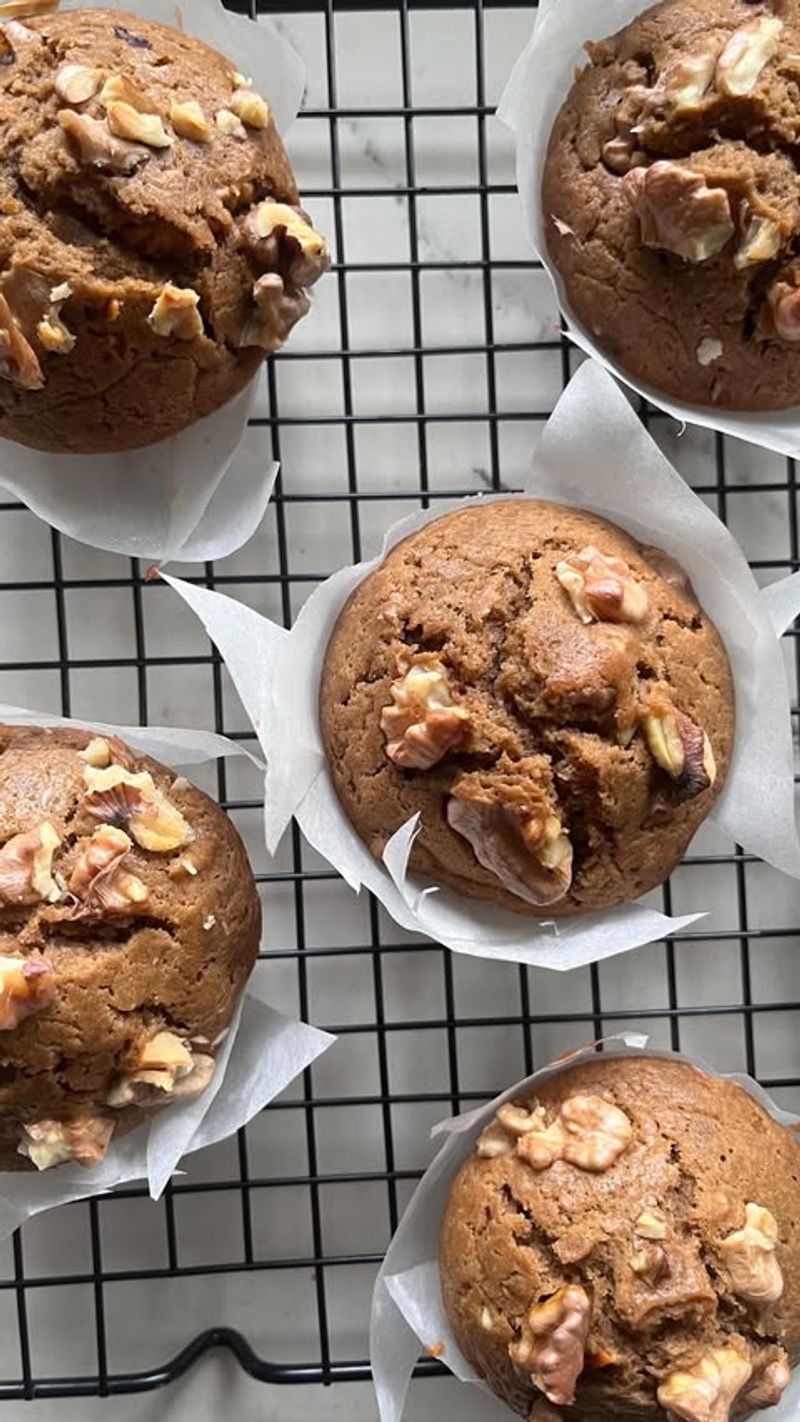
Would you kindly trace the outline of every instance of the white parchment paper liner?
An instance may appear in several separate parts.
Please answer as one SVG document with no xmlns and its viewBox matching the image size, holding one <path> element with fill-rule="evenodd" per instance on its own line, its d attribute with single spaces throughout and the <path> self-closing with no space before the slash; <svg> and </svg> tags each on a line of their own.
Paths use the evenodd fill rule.
<svg viewBox="0 0 800 1422">
<path fill-rule="evenodd" d="M 508 1422 L 511 1414 L 476 1375 L 459 1350 L 443 1308 L 439 1281 L 438 1258 L 440 1227 L 453 1179 L 472 1151 L 478 1135 L 504 1101 L 531 1094 L 553 1076 L 596 1053 L 590 1045 L 537 1071 L 486 1105 L 435 1126 L 431 1134 L 444 1136 L 443 1144 L 416 1189 L 387 1252 L 375 1284 L 371 1316 L 371 1358 L 380 1422 L 400 1422 L 412 1371 L 422 1348 L 442 1347 L 441 1360 L 458 1379 L 481 1387 L 486 1394 L 485 1422 Z M 771 1117 L 784 1126 L 797 1128 L 800 1118 L 779 1108 L 757 1082 L 747 1075 L 718 1073 L 703 1061 L 676 1053 L 645 1050 L 647 1038 L 631 1032 L 606 1039 L 604 1058 L 647 1056 L 687 1062 L 706 1074 L 737 1082 Z M 770 1422 L 796 1422 L 800 1400 L 800 1374 L 797 1370 L 779 1406 L 769 1409 Z"/>
<path fill-rule="evenodd" d="M 150 560 L 202 561 L 222 558 L 242 545 L 258 526 L 271 494 L 278 466 L 266 456 L 262 431 L 246 428 L 261 378 L 259 374 L 235 400 L 172 439 L 142 449 L 116 454 L 83 455 L 43 453 L 0 439 L 0 484 L 39 516 L 67 536 L 100 548 Z M 283 133 L 295 117 L 304 85 L 304 68 L 298 56 L 272 25 L 229 14 L 217 0 L 102 0 L 106 8 L 130 12 L 183 29 L 221 50 L 270 102 L 278 129 Z M 63 10 L 81 9 L 87 0 L 65 0 Z"/>
<path fill-rule="evenodd" d="M 88 1169 L 67 1164 L 48 1172 L 0 1172 L 0 1240 L 5 1239 L 29 1217 L 62 1204 L 106 1193 L 116 1185 L 145 1179 L 152 1199 L 158 1199 L 183 1156 L 229 1137 L 246 1124 L 336 1040 L 316 1028 L 289 1019 L 248 991 L 243 997 L 216 1056 L 217 1066 L 209 1087 L 198 1096 L 167 1108 L 128 1135 L 113 1141 L 102 1165 Z M 117 735 L 136 748 L 171 765 L 188 766 L 242 753 L 258 763 L 243 747 L 211 732 L 167 728 L 117 727 L 86 721 L 75 721 L 17 707 L 0 705 L 0 723 L 79 727 Z"/>
<path fill-rule="evenodd" d="M 732 769 L 713 816 L 734 840 L 787 873 L 800 877 L 800 852 L 795 825 L 790 711 L 785 669 L 777 637 L 800 607 L 800 579 L 796 574 L 762 597 L 743 555 L 729 532 L 682 480 L 651 439 L 612 379 L 597 364 L 585 363 L 562 396 L 537 449 L 524 493 L 586 508 L 609 517 L 646 543 L 653 543 L 675 556 L 688 571 L 700 601 L 721 631 L 735 671 L 738 722 Z M 670 918 L 642 903 L 549 924 L 433 889 L 405 868 L 417 823 L 412 819 L 388 842 L 381 864 L 373 858 L 347 820 L 328 775 L 319 731 L 317 701 L 322 662 L 330 634 L 347 597 L 399 540 L 447 511 L 439 502 L 434 510 L 409 517 L 389 530 L 380 557 L 338 572 L 310 596 L 290 633 L 218 593 L 167 579 L 201 618 L 224 659 L 261 740 L 267 761 L 265 803 L 267 847 L 273 851 L 293 814 L 307 839 L 357 891 L 362 885 L 373 891 L 398 923 L 464 953 L 567 970 L 658 939 L 695 921 L 698 915 Z"/>
<path fill-rule="evenodd" d="M 516 134 L 517 179 L 527 232 L 539 258 L 553 281 L 571 340 L 641 395 L 682 422 L 703 426 L 756 443 L 790 456 L 800 454 L 800 405 L 784 411 L 745 413 L 720 410 L 683 403 L 634 378 L 601 349 L 571 309 L 560 275 L 549 258 L 545 236 L 546 226 L 558 213 L 543 212 L 540 193 L 543 172 L 552 125 L 572 86 L 575 68 L 589 63 L 584 47 L 587 41 L 598 40 L 615 33 L 647 8 L 647 0 L 540 0 L 533 33 L 513 71 L 496 114 Z"/>
</svg>

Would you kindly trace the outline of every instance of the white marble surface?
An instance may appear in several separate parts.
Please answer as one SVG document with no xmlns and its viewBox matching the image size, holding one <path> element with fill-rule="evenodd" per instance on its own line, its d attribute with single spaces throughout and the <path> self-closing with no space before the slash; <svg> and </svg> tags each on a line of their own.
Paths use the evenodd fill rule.
<svg viewBox="0 0 800 1422">
<path fill-rule="evenodd" d="M 347 490 L 351 452 L 361 493 L 393 495 L 361 502 L 356 521 L 363 554 L 374 550 L 386 525 L 417 506 L 423 455 L 431 491 L 442 493 L 486 488 L 495 472 L 513 486 L 562 384 L 561 349 L 530 350 L 531 342 L 555 340 L 556 309 L 542 274 L 507 265 L 528 258 L 514 195 L 490 193 L 485 207 L 493 269 L 489 295 L 497 352 L 486 357 L 485 273 L 448 265 L 483 258 L 481 199 L 475 193 L 419 196 L 416 203 L 417 255 L 426 270 L 335 273 L 319 289 L 315 310 L 276 365 L 280 436 L 294 612 L 320 577 L 354 556 L 350 505 L 313 499 Z M 514 968 L 419 950 L 379 913 L 380 940 L 395 947 L 381 957 L 386 1076 L 395 1096 L 436 1093 L 441 1100 L 397 1102 L 390 1111 L 395 1168 L 419 1171 L 430 1158 L 428 1126 L 449 1111 L 449 1051 L 456 1052 L 461 1092 L 491 1094 L 526 1071 L 524 1030 L 502 1022 L 520 1013 L 520 974 Z M 289 1261 L 314 1255 L 307 1185 L 255 1188 L 251 1196 L 254 1259 L 286 1267 L 160 1279 L 117 1279 L 104 1287 L 110 1371 L 157 1367 L 210 1324 L 236 1326 L 271 1361 L 311 1362 L 319 1359 L 314 1270 Z M 147 712 L 152 721 L 214 726 L 214 674 L 199 627 L 163 586 L 143 587 L 140 648 L 127 562 L 65 543 L 61 565 L 72 715 L 123 721 L 139 717 L 136 655 L 159 659 L 147 670 Z M 704 927 L 730 935 L 712 943 L 686 941 L 674 947 L 676 1002 L 713 1011 L 680 1018 L 680 1044 L 729 1070 L 748 1065 L 744 1016 L 728 1010 L 742 1000 L 741 921 L 760 933 L 749 954 L 755 1003 L 800 999 L 799 887 L 760 865 L 694 864 L 680 868 L 671 885 L 673 911 L 710 910 Z M 303 928 L 308 949 L 349 948 L 349 953 L 308 955 L 305 977 L 311 1019 L 347 1030 L 312 1074 L 318 1099 L 375 1097 L 381 1090 L 380 1036 L 370 1029 L 376 1009 L 369 906 L 336 882 L 318 878 L 305 886 Z M 56 667 L 59 635 L 51 534 L 26 512 L 0 515 L 0 665 L 0 697 L 60 712 L 61 682 Z M 368 1386 L 277 1389 L 253 1384 L 225 1357 L 215 1355 L 167 1392 L 108 1401 L 38 1402 L 32 1415 L 50 1419 L 206 1419 L 225 1409 L 239 1421 L 375 1417 Z M 413 250 L 403 118 L 341 117 L 337 124 L 341 187 L 362 194 L 343 198 L 338 259 L 363 266 L 408 262 Z M 788 493 L 784 462 L 741 445 L 724 445 L 728 520 L 767 582 L 796 554 Z M 476 99 L 474 14 L 413 10 L 409 20 L 411 91 L 417 106 L 472 105 Z M 395 108 L 403 102 L 397 13 L 335 16 L 338 104 L 344 109 Z M 93 1374 L 97 1367 L 92 1286 L 81 1282 L 28 1291 L 33 1370 L 37 1376 Z M 642 1024 L 641 1011 L 657 1045 L 670 1045 L 668 957 L 658 945 L 601 968 L 595 980 L 606 1027 Z M 386 1183 L 334 1180 L 319 1188 L 324 1251 L 329 1257 L 380 1253 L 389 1237 Z M 314 1113 L 317 1170 L 334 1177 L 387 1168 L 381 1109 L 375 1104 L 321 1105 Z M 175 1201 L 179 1264 L 201 1269 L 243 1257 L 239 1192 L 181 1194 Z M 576 1021 L 533 1024 L 529 1038 L 535 1065 L 593 1036 L 593 980 L 589 970 L 560 977 L 530 971 L 525 980 L 534 1014 L 576 1014 Z M 102 1265 L 116 1274 L 166 1267 L 165 1207 L 112 1199 L 99 1207 Z M 423 187 L 474 185 L 479 172 L 475 117 L 417 118 L 412 132 L 416 180 Z M 258 969 L 265 993 L 281 1009 L 299 1012 L 301 983 L 297 962 L 279 954 L 298 946 L 294 885 L 287 881 L 264 886 L 267 958 Z M 92 1260 L 88 1210 L 79 1205 L 24 1230 L 25 1269 L 33 1277 L 86 1275 Z M 337 1359 L 364 1358 L 373 1264 L 330 1264 L 325 1276 L 332 1354 Z M 299 1108 L 270 1111 L 247 1131 L 251 1177 L 300 1177 L 310 1169 L 304 1115 Z M 239 580 L 229 590 L 270 615 L 282 613 L 278 584 L 251 580 L 278 571 L 277 515 L 274 506 L 253 541 L 216 571 Z M 753 1015 L 755 1068 L 768 1079 L 800 1076 L 796 1013 L 778 1010 Z M 491 10 L 485 16 L 486 102 L 494 102 L 531 22 L 525 10 Z M 657 422 L 658 435 L 678 467 L 717 507 L 714 437 Z M 330 187 L 334 176 L 327 119 L 298 121 L 289 141 L 305 193 Z M 281 20 L 309 64 L 308 108 L 327 108 L 324 16 L 299 14 Z M 447 1381 L 413 1385 L 408 1417 L 421 1422 L 444 1408 L 466 1419 L 480 1418 L 480 1397 Z M 236 1182 L 238 1149 L 230 1142 L 189 1163 L 189 1182 Z M 0 1290 L 0 1378 L 20 1376 L 14 1294 Z M 497 124 L 486 120 L 486 156 L 491 184 L 512 183 L 511 143 Z M 258 871 L 267 871 L 256 804 L 235 813 Z M 244 765 L 229 770 L 227 794 L 236 801 L 258 799 L 258 781 Z M 222 673 L 226 732 L 244 731 L 244 716 Z M 337 231 L 331 199 L 311 196 L 307 205 L 334 240 Z M 703 830 L 692 857 L 731 851 L 717 831 Z M 493 369 L 499 418 L 495 453 L 485 415 Z M 331 358 L 342 347 L 341 283 L 346 282 L 350 360 Z M 417 410 L 419 378 L 426 413 L 423 443 L 408 416 Z M 449 992 L 462 1024 L 451 1034 L 443 1027 Z M 276 859 L 279 871 L 294 866 L 288 841 Z M 0 1252 L 0 1277 L 12 1277 L 11 1251 Z M 412 1185 L 401 1180 L 396 1197 L 401 1209 Z M 358 417 L 350 429 L 335 421 L 348 410 Z M 427 348 L 418 370 L 412 354 L 418 342 Z M 23 581 L 46 586 L 14 590 L 1 585 Z M 97 589 L 102 578 L 121 579 L 123 586 Z M 303 868 L 325 868 L 306 850 Z M 798 1107 L 798 1091 L 775 1093 Z"/>
</svg>

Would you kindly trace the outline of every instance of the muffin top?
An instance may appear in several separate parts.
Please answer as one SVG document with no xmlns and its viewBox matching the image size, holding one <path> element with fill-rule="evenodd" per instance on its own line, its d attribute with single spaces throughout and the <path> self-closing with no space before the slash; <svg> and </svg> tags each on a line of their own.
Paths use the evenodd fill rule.
<svg viewBox="0 0 800 1422">
<path fill-rule="evenodd" d="M 738 1085 L 702 1073 L 685 1063 L 643 1056 L 607 1060 L 601 1055 L 550 1078 L 532 1098 L 502 1106 L 453 1184 L 441 1231 L 440 1269 L 444 1304 L 461 1350 L 490 1387 L 517 1412 L 539 1422 L 563 1416 L 636 1422 L 667 1416 L 690 1422 L 724 1422 L 778 1402 L 800 1353 L 800 1144 Z"/>
<path fill-rule="evenodd" d="M 136 1126 L 151 1109 L 204 1089 L 213 1075 L 215 1050 L 255 960 L 260 934 L 260 904 L 244 848 L 230 820 L 211 799 L 176 774 L 113 738 L 74 730 L 0 726 L 0 1169 L 21 1168 L 25 1157 L 41 1169 L 71 1159 L 89 1165 L 102 1159 L 112 1133 Z"/>
<path fill-rule="evenodd" d="M 800 185 L 795 160 L 800 129 L 800 5 L 794 0 L 755 4 L 740 0 L 663 0 L 608 40 L 587 45 L 591 63 L 579 74 L 554 126 L 544 174 L 542 199 L 549 251 L 564 279 L 571 307 L 602 348 L 634 376 L 678 399 L 707 406 L 744 410 L 782 409 L 800 403 L 800 267 L 796 253 L 800 223 Z"/>
<path fill-rule="evenodd" d="M 135 447 L 173 434 L 236 394 L 309 307 L 306 290 L 328 266 L 327 250 L 298 205 L 296 183 L 267 103 L 225 57 L 191 36 L 123 12 L 83 9 L 7 23 L 0 29 L 0 434 L 46 450 L 87 452 Z"/>
<path fill-rule="evenodd" d="M 321 680 L 320 723 L 331 775 L 346 814 L 375 855 L 412 815 L 421 815 L 410 867 L 465 895 L 548 918 L 599 909 L 636 898 L 666 878 L 722 787 L 730 761 L 734 724 L 733 686 L 726 652 L 681 569 L 660 551 L 641 547 L 618 528 L 587 512 L 535 500 L 518 499 L 474 504 L 428 524 L 396 547 L 348 600 L 330 639 Z"/>
</svg>

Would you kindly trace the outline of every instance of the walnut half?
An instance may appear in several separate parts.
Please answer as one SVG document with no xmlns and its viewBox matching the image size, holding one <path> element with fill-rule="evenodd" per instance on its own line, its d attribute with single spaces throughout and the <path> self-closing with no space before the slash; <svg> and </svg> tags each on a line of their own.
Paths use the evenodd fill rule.
<svg viewBox="0 0 800 1422">
<path fill-rule="evenodd" d="M 584 624 L 600 621 L 619 623 L 638 623 L 646 619 L 649 602 L 646 590 L 634 579 L 631 568 L 623 560 L 606 556 L 593 546 L 588 546 L 579 552 L 571 555 L 556 566 L 556 577 L 568 596 L 577 615 Z"/>
<path fill-rule="evenodd" d="M 585 1365 L 585 1347 L 591 1321 L 591 1300 L 581 1285 L 570 1284 L 559 1289 L 548 1299 L 530 1309 L 523 1323 L 520 1338 L 509 1345 L 509 1354 L 515 1367 L 530 1377 L 531 1382 L 543 1393 L 549 1402 L 559 1406 L 570 1406 L 574 1401 L 577 1380 Z"/>
<path fill-rule="evenodd" d="M 623 188 L 638 220 L 643 245 L 671 252 L 693 264 L 702 263 L 722 250 L 735 233 L 728 193 L 722 188 L 710 188 L 702 175 L 671 161 L 658 161 L 651 166 L 634 168 L 623 178 Z"/>
<path fill-rule="evenodd" d="M 703 729 L 678 710 L 666 696 L 654 694 L 642 713 L 641 722 L 648 749 L 659 767 L 671 777 L 680 800 L 692 799 L 713 786 L 716 779 L 716 765 L 710 741 Z"/>
<path fill-rule="evenodd" d="M 76 902 L 67 915 L 73 920 L 117 914 L 128 915 L 148 901 L 148 891 L 143 881 L 123 868 L 123 861 L 132 847 L 132 841 L 125 832 L 107 823 L 98 828 L 89 839 L 81 841 L 78 857 L 69 881 L 69 889 Z"/>
<path fill-rule="evenodd" d="M 383 708 L 380 719 L 381 730 L 386 740 L 386 755 L 396 765 L 403 769 L 427 770 L 439 762 L 451 750 L 462 745 L 470 729 L 471 719 L 468 711 L 453 705 L 446 669 L 434 654 L 419 653 L 410 658 L 403 656 L 398 661 L 399 678 L 393 682 L 390 690 L 393 704 Z"/>
<path fill-rule="evenodd" d="M 40 1172 L 71 1161 L 88 1168 L 103 1162 L 114 1128 L 113 1120 L 92 1116 L 77 1116 L 66 1121 L 45 1120 L 24 1124 L 17 1153 L 29 1158 Z"/>
<path fill-rule="evenodd" d="M 590 1173 L 604 1173 L 627 1149 L 633 1141 L 633 1127 L 627 1115 L 612 1103 L 598 1096 L 580 1094 L 563 1101 L 553 1122 L 548 1124 L 544 1106 L 536 1106 L 531 1110 L 510 1101 L 499 1108 L 494 1122 L 482 1133 L 478 1143 L 478 1155 L 489 1156 L 505 1154 L 512 1149 L 536 1171 L 547 1169 L 560 1159 Z M 501 1149 L 500 1131 L 510 1143 L 505 1149 Z"/>
<path fill-rule="evenodd" d="M 520 780 L 478 772 L 461 776 L 454 784 L 447 807 L 448 825 L 469 842 L 479 863 L 495 875 L 508 892 L 537 908 L 555 904 L 566 896 L 572 881 L 572 846 L 567 832 L 555 812 L 551 794 L 542 782 L 541 767 L 531 761 L 529 778 Z M 526 762 L 517 762 L 517 771 L 526 772 Z"/>
<path fill-rule="evenodd" d="M 657 1399 L 661 1407 L 672 1416 L 686 1422 L 728 1422 L 731 1406 L 752 1374 L 752 1365 L 738 1348 L 732 1345 L 712 1349 L 705 1353 L 690 1367 L 670 1373 L 658 1388 Z"/>
<path fill-rule="evenodd" d="M 778 1236 L 778 1223 L 769 1210 L 750 1201 L 745 1207 L 746 1221 L 744 1227 L 728 1235 L 720 1244 L 720 1252 L 730 1275 L 734 1294 L 749 1303 L 763 1306 L 776 1302 L 783 1294 L 784 1284 L 782 1272 L 775 1253 Z"/>
<path fill-rule="evenodd" d="M 168 853 L 194 840 L 194 831 L 178 809 L 155 784 L 149 772 L 131 773 L 117 763 L 100 769 L 87 765 L 83 775 L 89 791 L 79 806 L 80 815 L 86 820 L 125 827 L 139 846 L 154 853 Z"/>
</svg>

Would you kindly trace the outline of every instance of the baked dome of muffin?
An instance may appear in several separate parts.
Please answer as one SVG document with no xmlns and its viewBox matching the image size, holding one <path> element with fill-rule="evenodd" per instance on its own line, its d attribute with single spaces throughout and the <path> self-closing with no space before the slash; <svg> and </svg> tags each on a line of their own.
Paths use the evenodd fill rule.
<svg viewBox="0 0 800 1422">
<path fill-rule="evenodd" d="M 648 9 L 615 36 L 587 46 L 591 63 L 578 75 L 553 128 L 543 178 L 543 215 L 550 254 L 561 274 L 572 311 L 602 349 L 634 377 L 683 402 L 736 410 L 777 410 L 800 404 L 800 270 L 796 250 L 800 225 L 800 185 L 795 160 L 800 132 L 800 8 L 795 2 L 752 4 L 744 0 L 666 0 Z"/>
<path fill-rule="evenodd" d="M 91 1166 L 103 1158 L 112 1135 L 132 1128 L 152 1111 L 205 1089 L 214 1074 L 214 1056 L 255 960 L 260 937 L 260 903 L 242 841 L 220 807 L 183 778 L 114 738 L 74 730 L 0 726 L 0 1169 L 22 1168 L 26 1159 L 41 1170 L 68 1160 Z"/>
<path fill-rule="evenodd" d="M 684 1062 L 641 1056 L 606 1060 L 602 1055 L 550 1077 L 530 1100 L 503 1105 L 453 1183 L 441 1230 L 440 1270 L 444 1305 L 461 1351 L 494 1392 L 530 1422 L 554 1422 L 559 1417 L 645 1422 L 667 1416 L 689 1422 L 723 1422 L 778 1403 L 800 1354 L 800 1144 L 737 1084 L 704 1074 Z"/>
<path fill-rule="evenodd" d="M 115 11 L 83 8 L 4 24 L 0 30 L 0 436 L 56 453 L 114 451 L 146 445 L 175 434 L 238 394 L 309 306 L 307 290 L 328 266 L 327 249 L 298 204 L 297 186 L 267 103 L 222 55 L 195 38 L 150 21 Z"/>
<path fill-rule="evenodd" d="M 725 649 L 679 567 L 658 550 L 642 548 L 618 528 L 587 512 L 537 500 L 516 499 L 477 503 L 430 523 L 398 545 L 352 594 L 331 634 L 321 679 L 320 724 L 330 772 L 345 813 L 377 857 L 392 834 L 417 812 L 422 818 L 409 860 L 411 868 L 467 896 L 547 918 L 596 910 L 636 898 L 667 878 L 719 793 L 729 766 L 734 730 L 734 692 Z"/>
</svg>

